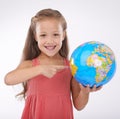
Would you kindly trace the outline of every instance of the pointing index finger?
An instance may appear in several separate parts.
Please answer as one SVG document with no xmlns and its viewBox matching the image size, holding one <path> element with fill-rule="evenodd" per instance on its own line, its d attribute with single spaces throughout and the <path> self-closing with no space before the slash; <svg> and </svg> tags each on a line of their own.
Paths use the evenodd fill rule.
<svg viewBox="0 0 120 119">
<path fill-rule="evenodd" d="M 56 65 L 55 67 L 57 70 L 58 71 L 62 70 L 63 69 L 68 68 L 68 66 L 60 65 Z"/>
</svg>

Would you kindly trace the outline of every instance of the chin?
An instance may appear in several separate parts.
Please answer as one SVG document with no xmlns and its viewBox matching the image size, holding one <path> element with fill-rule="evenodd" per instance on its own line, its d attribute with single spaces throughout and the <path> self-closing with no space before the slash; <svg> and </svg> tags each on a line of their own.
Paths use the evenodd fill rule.
<svg viewBox="0 0 120 119">
<path fill-rule="evenodd" d="M 58 53 L 52 53 L 50 54 L 51 53 L 47 54 L 46 53 L 47 57 L 52 57 L 50 58 L 58 56 Z"/>
<path fill-rule="evenodd" d="M 48 53 L 50 54 L 44 54 L 48 57 L 53 57 L 57 54 L 52 54 Z"/>
</svg>

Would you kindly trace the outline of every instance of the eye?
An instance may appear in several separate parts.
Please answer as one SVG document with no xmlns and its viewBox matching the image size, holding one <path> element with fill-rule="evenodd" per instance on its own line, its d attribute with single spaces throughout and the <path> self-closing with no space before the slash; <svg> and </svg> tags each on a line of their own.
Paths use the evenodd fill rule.
<svg viewBox="0 0 120 119">
<path fill-rule="evenodd" d="M 55 33 L 54 36 L 59 36 L 59 34 L 57 33 Z"/>
<path fill-rule="evenodd" d="M 47 35 L 45 34 L 41 34 L 40 37 L 45 37 Z"/>
</svg>

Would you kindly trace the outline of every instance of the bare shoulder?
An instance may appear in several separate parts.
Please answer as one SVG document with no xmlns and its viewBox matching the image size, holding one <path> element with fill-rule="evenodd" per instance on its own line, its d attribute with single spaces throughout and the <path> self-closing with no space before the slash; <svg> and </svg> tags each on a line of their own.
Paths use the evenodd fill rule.
<svg viewBox="0 0 120 119">
<path fill-rule="evenodd" d="M 71 82 L 72 87 L 75 87 L 79 85 L 79 84 L 74 77 L 73 79 L 72 77 Z"/>
<path fill-rule="evenodd" d="M 32 60 L 27 60 L 22 62 L 18 65 L 17 69 L 24 68 L 32 67 Z"/>
<path fill-rule="evenodd" d="M 72 78 L 71 81 L 71 89 L 73 98 L 77 97 L 80 90 L 80 88 L 79 83 L 75 80 L 77 79 Z"/>
</svg>

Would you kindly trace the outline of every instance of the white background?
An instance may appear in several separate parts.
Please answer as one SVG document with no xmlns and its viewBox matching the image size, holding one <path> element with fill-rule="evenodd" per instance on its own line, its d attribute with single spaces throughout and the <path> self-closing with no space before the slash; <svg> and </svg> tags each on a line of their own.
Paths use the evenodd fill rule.
<svg viewBox="0 0 120 119">
<path fill-rule="evenodd" d="M 117 65 L 117 70 L 114 76 L 110 82 L 106 85 L 104 85 L 103 89 L 95 93 L 91 93 L 88 105 L 81 111 L 76 111 L 74 108 L 74 115 L 75 119 L 120 119 L 120 73 L 119 74 L 120 68 L 120 0 L 0 0 L 0 59 L 0 119 L 20 119 L 21 114 L 24 106 L 24 101 L 18 101 L 15 97 L 16 93 L 20 92 L 21 86 L 8 86 L 4 84 L 4 77 L 7 72 L 14 69 L 18 64 L 20 60 L 22 51 L 30 22 L 31 17 L 35 15 L 38 11 L 45 8 L 49 8 L 58 9 L 65 17 L 67 21 L 68 25 L 68 34 L 70 50 L 70 54 L 77 46 L 87 41 L 91 41 L 92 40 L 96 41 L 100 41 L 108 45 L 114 52 L 116 57 Z"/>
</svg>

